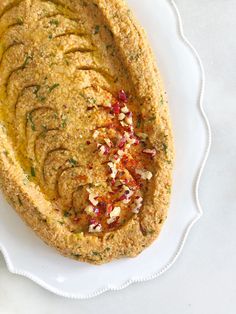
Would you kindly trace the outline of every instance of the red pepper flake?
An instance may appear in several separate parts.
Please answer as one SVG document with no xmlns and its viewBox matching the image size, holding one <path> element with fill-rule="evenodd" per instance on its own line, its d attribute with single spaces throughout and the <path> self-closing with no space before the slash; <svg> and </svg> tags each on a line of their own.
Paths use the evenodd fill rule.
<svg viewBox="0 0 236 314">
<path fill-rule="evenodd" d="M 131 126 L 125 126 L 124 128 L 128 131 L 126 132 L 133 133 L 133 127 Z"/>
<path fill-rule="evenodd" d="M 90 141 L 86 141 L 86 144 L 89 145 L 92 143 Z"/>
<path fill-rule="evenodd" d="M 107 226 L 109 227 L 107 228 L 111 229 L 117 226 L 119 218 L 118 216 L 115 221 Z"/>
<path fill-rule="evenodd" d="M 118 146 L 120 149 L 124 148 L 126 142 L 126 138 L 123 136 L 118 144 Z"/>
<path fill-rule="evenodd" d="M 73 219 L 74 223 L 79 223 L 80 219 L 79 217 L 76 217 Z"/>
<path fill-rule="evenodd" d="M 89 107 L 91 106 L 87 107 L 87 111 L 90 111 L 94 109 L 94 107 Z"/>
<path fill-rule="evenodd" d="M 130 139 L 135 140 L 134 145 L 139 145 L 140 143 L 140 141 L 138 137 L 133 134 L 131 134 L 130 137 Z"/>
<path fill-rule="evenodd" d="M 107 214 L 110 215 L 110 213 L 111 213 L 113 209 L 113 205 L 111 203 L 109 206 L 108 204 L 107 210 Z"/>
<path fill-rule="evenodd" d="M 108 155 L 110 151 L 110 148 L 109 147 L 104 145 L 105 148 L 104 155 Z"/>
<path fill-rule="evenodd" d="M 122 101 L 126 103 L 128 100 L 127 94 L 126 94 L 124 90 L 120 90 L 122 91 L 119 91 L 118 97 L 120 101 Z"/>
<path fill-rule="evenodd" d="M 108 193 L 111 195 L 114 195 L 118 193 L 116 192 L 118 191 L 114 190 Z"/>
<path fill-rule="evenodd" d="M 123 156 L 122 161 L 122 163 L 126 166 L 128 162 L 129 161 L 127 156 L 125 156 L 127 155 Z"/>
<path fill-rule="evenodd" d="M 118 115 L 120 112 L 121 108 L 120 107 L 120 103 L 119 102 L 115 102 L 112 106 L 112 107 L 114 114 Z"/>
<path fill-rule="evenodd" d="M 113 190 L 113 194 L 117 194 L 120 190 L 122 186 L 122 185 Z"/>
<path fill-rule="evenodd" d="M 122 195 L 116 200 L 117 202 L 122 201 L 127 199 L 126 195 L 124 194 Z"/>
<path fill-rule="evenodd" d="M 90 220 L 90 224 L 98 224 L 97 220 L 93 218 L 91 219 Z"/>
<path fill-rule="evenodd" d="M 106 202 L 102 201 L 98 203 L 97 207 L 102 210 L 106 210 L 107 204 Z"/>
</svg>

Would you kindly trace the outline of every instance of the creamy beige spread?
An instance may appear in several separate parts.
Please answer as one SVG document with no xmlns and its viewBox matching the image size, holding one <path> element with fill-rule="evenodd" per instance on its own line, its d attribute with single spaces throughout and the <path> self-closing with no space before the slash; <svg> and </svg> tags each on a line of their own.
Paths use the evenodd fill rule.
<svg viewBox="0 0 236 314">
<path fill-rule="evenodd" d="M 101 263 L 123 256 L 135 256 L 157 236 L 166 216 L 171 185 L 171 174 L 173 154 L 165 96 L 153 62 L 153 58 L 142 33 L 124 3 L 117 0 L 107 1 L 31 0 L 3 0 L 0 4 L 0 88 L 1 156 L 0 174 L 3 191 L 26 222 L 48 243 L 58 248 L 63 254 L 93 263 Z"/>
</svg>

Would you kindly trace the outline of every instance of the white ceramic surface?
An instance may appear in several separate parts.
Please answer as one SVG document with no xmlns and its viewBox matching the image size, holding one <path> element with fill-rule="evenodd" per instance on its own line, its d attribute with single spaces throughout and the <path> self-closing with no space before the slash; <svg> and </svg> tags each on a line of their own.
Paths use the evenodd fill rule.
<svg viewBox="0 0 236 314">
<path fill-rule="evenodd" d="M 52 249 L 43 244 L 24 224 L 1 196 L 0 201 L 0 248 L 6 260 L 8 268 L 11 272 L 23 275 L 28 277 L 47 289 L 60 295 L 72 298 L 88 298 L 99 294 L 105 291 L 121 289 L 135 282 L 148 280 L 157 277 L 164 272 L 174 263 L 182 248 L 192 225 L 201 217 L 201 210 L 198 198 L 198 185 L 202 168 L 205 162 L 209 147 L 210 138 L 209 127 L 202 111 L 202 98 L 204 78 L 200 62 L 195 51 L 184 38 L 181 32 L 180 23 L 176 9 L 172 1 L 162 0 L 164 1 L 146 0 L 145 2 L 130 0 L 128 2 L 147 32 L 157 58 L 167 91 L 169 100 L 175 138 L 176 154 L 176 161 L 172 202 L 167 222 L 158 241 L 136 258 L 131 260 L 122 260 L 98 267 L 79 263 L 60 256 Z"/>
</svg>

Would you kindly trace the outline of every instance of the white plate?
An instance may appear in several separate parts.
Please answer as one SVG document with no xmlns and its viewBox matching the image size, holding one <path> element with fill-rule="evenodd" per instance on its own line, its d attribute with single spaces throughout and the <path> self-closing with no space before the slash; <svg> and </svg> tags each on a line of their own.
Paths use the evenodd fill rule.
<svg viewBox="0 0 236 314">
<path fill-rule="evenodd" d="M 53 249 L 46 246 L 20 219 L 4 199 L 0 195 L 0 248 L 5 258 L 9 271 L 29 278 L 49 290 L 59 295 L 72 298 L 88 298 L 109 290 L 117 290 L 126 287 L 132 283 L 148 280 L 157 277 L 168 269 L 173 264 L 180 253 L 190 229 L 202 214 L 198 198 L 198 186 L 201 173 L 206 160 L 210 145 L 210 128 L 202 108 L 202 98 L 204 82 L 204 75 L 200 60 L 192 46 L 187 41 L 183 35 L 181 23 L 175 4 L 171 1 L 163 0 L 149 0 L 143 1 L 139 0 L 128 0 L 129 4 L 146 30 L 158 61 L 168 95 L 174 131 L 176 151 L 176 161 L 172 201 L 168 219 L 159 239 L 138 257 L 134 259 L 126 259 L 113 262 L 107 265 L 95 266 L 80 263 L 61 256 Z"/>
</svg>

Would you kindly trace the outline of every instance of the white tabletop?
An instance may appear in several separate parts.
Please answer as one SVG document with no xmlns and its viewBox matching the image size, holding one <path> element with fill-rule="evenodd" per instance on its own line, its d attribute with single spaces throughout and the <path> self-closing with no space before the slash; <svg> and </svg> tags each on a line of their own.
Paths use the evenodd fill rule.
<svg viewBox="0 0 236 314">
<path fill-rule="evenodd" d="M 205 108 L 211 124 L 213 133 L 213 144 L 209 160 L 202 179 L 200 190 L 200 197 L 204 211 L 204 216 L 191 232 L 181 256 L 173 267 L 166 273 L 155 281 L 134 285 L 122 291 L 109 293 L 87 301 L 72 301 L 54 295 L 44 290 L 27 279 L 10 274 L 7 270 L 2 256 L 0 256 L 0 314 L 23 314 L 27 313 L 38 314 L 84 313 L 93 314 L 104 313 L 169 314 L 236 314 L 236 229 L 235 225 L 236 215 L 235 195 L 236 161 L 236 129 L 235 125 L 236 111 L 236 41 L 235 37 L 236 23 L 236 0 L 176 0 L 182 16 L 186 35 L 197 49 L 205 66 L 207 82 L 205 98 Z"/>
</svg>

